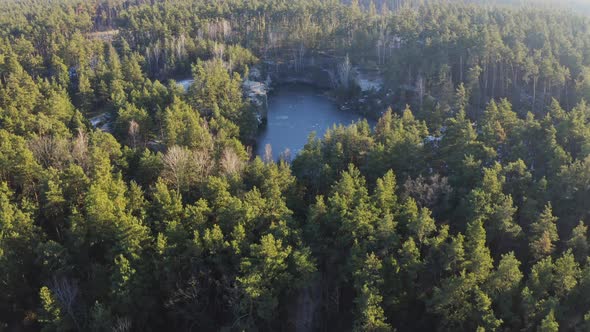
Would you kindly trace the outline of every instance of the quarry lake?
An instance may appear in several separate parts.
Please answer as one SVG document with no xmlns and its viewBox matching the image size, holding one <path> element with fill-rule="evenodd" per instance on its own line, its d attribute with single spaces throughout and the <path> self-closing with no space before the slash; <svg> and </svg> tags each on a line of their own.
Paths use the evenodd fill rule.
<svg viewBox="0 0 590 332">
<path fill-rule="evenodd" d="M 260 130 L 257 143 L 256 155 L 264 158 L 266 145 L 270 144 L 272 148 L 273 159 L 277 159 L 281 153 L 288 149 L 292 158 L 305 146 L 310 133 L 315 132 L 318 137 L 322 137 L 329 128 L 336 124 L 348 125 L 362 118 L 362 116 L 350 110 L 345 111 L 339 110 L 336 104 L 324 94 L 323 90 L 306 85 L 296 84 L 278 86 L 268 97 L 268 121 L 266 127 Z"/>
</svg>

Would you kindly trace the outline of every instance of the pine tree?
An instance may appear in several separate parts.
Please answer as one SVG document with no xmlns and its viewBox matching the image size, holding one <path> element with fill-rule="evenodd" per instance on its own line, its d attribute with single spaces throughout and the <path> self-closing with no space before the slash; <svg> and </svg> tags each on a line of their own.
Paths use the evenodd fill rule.
<svg viewBox="0 0 590 332">
<path fill-rule="evenodd" d="M 559 258 L 555 262 L 555 275 L 554 286 L 556 297 L 564 298 L 577 286 L 581 274 L 581 270 L 570 249 Z"/>
<path fill-rule="evenodd" d="M 552 254 L 555 248 L 554 243 L 559 240 L 558 236 L 556 223 L 558 218 L 553 216 L 551 203 L 548 203 L 538 218 L 538 220 L 531 225 L 529 240 L 530 253 L 535 261 Z"/>
<path fill-rule="evenodd" d="M 567 243 L 568 247 L 572 250 L 578 262 L 583 262 L 588 255 L 589 251 L 588 252 L 589 247 L 587 235 L 588 228 L 581 220 L 576 227 L 572 231 L 570 238 Z"/>
<path fill-rule="evenodd" d="M 467 271 L 474 274 L 475 278 L 480 282 L 485 280 L 489 275 L 493 267 L 493 260 L 491 256 L 489 248 L 486 245 L 486 233 L 481 221 L 476 221 L 471 223 L 467 226 L 465 247 Z"/>
<path fill-rule="evenodd" d="M 490 296 L 498 310 L 499 317 L 502 318 L 507 325 L 511 325 L 516 322 L 519 318 L 513 311 L 514 305 L 514 300 L 520 290 L 520 285 L 523 278 L 523 274 L 520 270 L 520 263 L 512 251 L 502 256 L 496 270 L 492 272 L 490 276 L 484 285 L 484 288 Z"/>
<path fill-rule="evenodd" d="M 357 308 L 357 312 L 354 331 L 391 331 L 391 326 L 387 323 L 382 304 L 383 298 L 380 294 L 379 288 L 381 287 L 384 281 L 381 275 L 381 271 L 383 267 L 379 258 L 373 253 L 367 255 L 361 267 L 354 273 L 355 277 L 355 287 L 359 293 L 355 301 Z"/>
<path fill-rule="evenodd" d="M 538 329 L 539 332 L 558 332 L 559 330 L 559 325 L 555 319 L 554 312 L 552 309 L 547 316 L 542 320 L 541 324 Z"/>
</svg>

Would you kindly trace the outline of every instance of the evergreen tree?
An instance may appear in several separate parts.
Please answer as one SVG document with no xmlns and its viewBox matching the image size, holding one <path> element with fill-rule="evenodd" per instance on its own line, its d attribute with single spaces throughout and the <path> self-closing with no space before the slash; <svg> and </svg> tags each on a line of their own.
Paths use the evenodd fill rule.
<svg viewBox="0 0 590 332">
<path fill-rule="evenodd" d="M 552 215 L 552 207 L 550 203 L 548 203 L 538 218 L 538 220 L 531 225 L 531 230 L 529 244 L 531 254 L 534 260 L 538 260 L 544 257 L 551 255 L 555 249 L 554 244 L 558 239 L 557 227 L 556 223 L 558 219 Z"/>
</svg>

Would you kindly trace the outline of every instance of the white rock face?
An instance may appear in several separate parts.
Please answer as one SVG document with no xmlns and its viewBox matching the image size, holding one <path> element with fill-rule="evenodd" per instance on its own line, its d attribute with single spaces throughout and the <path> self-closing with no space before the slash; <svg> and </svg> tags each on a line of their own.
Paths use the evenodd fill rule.
<svg viewBox="0 0 590 332">
<path fill-rule="evenodd" d="M 188 88 L 194 83 L 194 79 L 190 78 L 191 79 L 185 79 L 177 82 L 177 84 L 183 88 L 185 90 L 183 91 L 188 91 Z"/>
<path fill-rule="evenodd" d="M 267 109 L 267 96 L 271 82 L 269 76 L 263 83 L 261 76 L 261 74 L 258 68 L 252 68 L 248 78 L 243 81 L 242 90 L 243 88 L 244 95 L 255 107 L 257 111 L 257 116 L 260 122 L 266 119 Z M 187 78 L 176 82 L 186 93 L 190 87 L 194 82 L 194 78 Z"/>
<path fill-rule="evenodd" d="M 93 127 L 101 130 L 107 132 L 112 132 L 112 119 L 110 114 L 108 113 L 103 113 L 89 119 L 89 121 Z"/>
<path fill-rule="evenodd" d="M 268 102 L 268 97 L 267 99 L 270 84 L 269 77 L 266 82 L 259 81 L 262 78 L 258 69 L 254 68 L 250 73 L 249 77 L 244 81 L 242 86 L 245 96 L 256 109 L 259 123 L 261 123 L 266 120 L 267 116 Z"/>
<path fill-rule="evenodd" d="M 372 90 L 376 91 L 380 91 L 383 86 L 383 80 L 381 76 L 377 73 L 370 72 L 362 70 L 355 68 L 356 73 L 355 73 L 357 83 L 363 92 L 367 92 Z"/>
</svg>

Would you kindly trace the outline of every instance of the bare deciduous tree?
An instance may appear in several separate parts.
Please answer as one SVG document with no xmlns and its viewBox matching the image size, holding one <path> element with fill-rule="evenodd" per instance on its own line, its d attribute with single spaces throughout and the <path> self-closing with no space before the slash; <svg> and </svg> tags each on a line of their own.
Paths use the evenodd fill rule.
<svg viewBox="0 0 590 332">
<path fill-rule="evenodd" d="M 79 290 L 76 282 L 66 278 L 53 278 L 52 284 L 50 288 L 53 293 L 60 304 L 62 309 L 72 320 L 78 329 L 80 329 L 80 326 L 77 320 L 76 313 L 75 314 L 76 306 L 76 302 Z"/>
<path fill-rule="evenodd" d="M 213 165 L 209 151 L 205 150 L 198 150 L 192 151 L 185 147 L 172 146 L 163 157 L 164 166 L 163 177 L 166 181 L 174 186 L 178 190 L 188 187 L 205 178 L 211 174 Z"/>
<path fill-rule="evenodd" d="M 420 105 L 424 104 L 423 103 L 424 97 L 426 93 L 425 88 L 425 82 L 422 76 L 423 75 L 418 75 L 417 81 L 416 84 L 416 89 L 419 95 Z"/>
<path fill-rule="evenodd" d="M 139 124 L 134 120 L 132 119 L 129 124 L 128 134 L 130 137 L 132 141 L 133 148 L 136 148 L 137 138 L 139 134 L 140 128 Z"/>
<path fill-rule="evenodd" d="M 88 162 L 88 139 L 87 135 L 83 130 L 79 130 L 77 136 L 72 143 L 72 155 L 74 159 L 83 169 L 87 170 Z"/>
<path fill-rule="evenodd" d="M 175 47 L 176 57 L 181 60 L 185 59 L 187 54 L 186 49 L 186 38 L 184 34 L 182 34 L 177 38 L 179 39 L 175 39 Z"/>
<path fill-rule="evenodd" d="M 203 179 L 210 175 L 213 169 L 214 164 L 211 159 L 211 155 L 210 155 L 209 151 L 198 150 L 192 152 L 192 157 L 193 167 L 196 176 L 196 180 Z"/>
<path fill-rule="evenodd" d="M 273 161 L 272 148 L 271 144 L 266 144 L 265 149 L 264 157 L 263 159 L 265 163 L 270 163 Z"/>
<path fill-rule="evenodd" d="M 420 176 L 415 179 L 409 179 L 404 183 L 404 187 L 406 195 L 412 197 L 417 202 L 419 206 L 426 207 L 432 210 L 433 209 L 440 206 L 444 206 L 452 191 L 451 187 L 448 183 L 448 178 L 437 174 L 435 174 L 427 178 Z"/>
<path fill-rule="evenodd" d="M 69 142 L 65 139 L 47 136 L 36 138 L 29 141 L 29 147 L 36 159 L 43 167 L 53 167 L 61 169 L 70 161 Z"/>
<path fill-rule="evenodd" d="M 225 44 L 215 43 L 213 51 L 215 58 L 218 59 L 223 60 L 224 55 L 225 51 Z"/>
<path fill-rule="evenodd" d="M 113 327 L 113 331 L 116 332 L 127 332 L 132 330 L 132 322 L 130 318 L 126 317 L 118 317 Z"/>
<path fill-rule="evenodd" d="M 287 148 L 280 154 L 279 159 L 284 162 L 289 163 L 291 162 L 292 158 L 292 154 L 290 149 L 288 148 Z"/>
<path fill-rule="evenodd" d="M 347 89 L 351 86 L 350 85 L 352 78 L 352 66 L 348 55 L 347 55 L 342 63 L 338 65 L 337 75 L 338 81 L 338 86 L 343 87 L 341 88 Z"/>
<path fill-rule="evenodd" d="M 174 185 L 177 190 L 178 190 L 184 186 L 188 180 L 188 175 L 191 157 L 188 149 L 178 146 L 172 146 L 163 157 L 164 167 L 163 175 L 166 180 Z"/>
<path fill-rule="evenodd" d="M 220 165 L 222 170 L 224 174 L 229 175 L 235 174 L 240 172 L 244 165 L 243 161 L 232 148 L 225 148 L 222 154 L 220 161 Z"/>
</svg>

